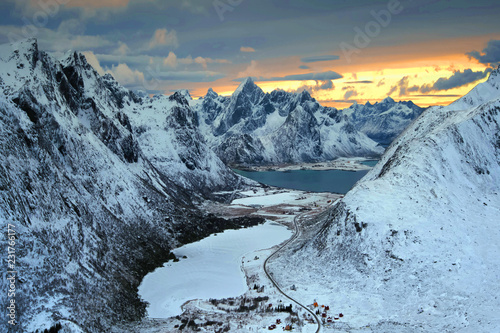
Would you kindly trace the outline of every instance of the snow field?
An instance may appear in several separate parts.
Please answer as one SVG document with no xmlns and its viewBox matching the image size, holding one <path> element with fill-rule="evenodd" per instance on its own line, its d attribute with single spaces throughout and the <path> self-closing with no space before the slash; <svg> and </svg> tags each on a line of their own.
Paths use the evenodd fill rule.
<svg viewBox="0 0 500 333">
<path fill-rule="evenodd" d="M 148 316 L 154 318 L 166 318 L 182 314 L 181 306 L 186 302 L 195 299 L 223 298 L 240 296 L 248 290 L 244 274 L 241 269 L 242 257 L 247 256 L 253 251 L 271 247 L 278 244 L 291 237 L 291 231 L 282 226 L 275 223 L 268 222 L 263 225 L 245 229 L 235 230 L 228 230 L 222 233 L 212 235 L 198 242 L 186 245 L 173 251 L 180 261 L 175 263 L 170 262 L 152 272 L 145 277 L 139 288 L 139 295 L 150 304 L 148 308 Z"/>
</svg>

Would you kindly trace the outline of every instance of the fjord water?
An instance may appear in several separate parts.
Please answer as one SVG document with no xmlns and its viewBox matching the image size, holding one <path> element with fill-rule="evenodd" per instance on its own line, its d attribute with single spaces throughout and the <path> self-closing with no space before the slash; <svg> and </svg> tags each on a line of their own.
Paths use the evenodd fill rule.
<svg viewBox="0 0 500 333">
<path fill-rule="evenodd" d="M 277 171 L 258 171 L 260 172 L 249 171 L 233 170 L 238 174 L 267 185 L 275 186 L 284 188 L 301 190 L 305 191 L 322 192 L 328 192 L 344 194 L 348 192 L 354 185 L 358 181 L 368 172 L 367 170 L 359 171 L 329 170 L 295 170 L 283 172 Z"/>
</svg>

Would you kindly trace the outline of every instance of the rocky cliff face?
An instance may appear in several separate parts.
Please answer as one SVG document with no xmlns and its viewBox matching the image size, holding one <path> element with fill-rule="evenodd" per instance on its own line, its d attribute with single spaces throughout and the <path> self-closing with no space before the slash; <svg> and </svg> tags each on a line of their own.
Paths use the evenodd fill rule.
<svg viewBox="0 0 500 333">
<path fill-rule="evenodd" d="M 199 131 L 196 115 L 181 94 L 165 97 L 143 98 L 123 88 L 109 75 L 100 77 L 79 53 L 69 53 L 60 61 L 39 50 L 35 39 L 0 47 L 0 196 L 0 217 L 3 227 L 10 223 L 16 231 L 16 268 L 18 272 L 16 300 L 17 330 L 21 332 L 47 329 L 59 322 L 69 331 L 107 332 L 116 321 L 137 320 L 144 314 L 145 306 L 137 297 L 137 288 L 143 276 L 150 270 L 164 262 L 171 248 L 234 225 L 240 225 L 243 221 L 233 222 L 205 216 L 196 207 L 196 203 L 208 197 L 213 190 L 231 189 L 245 182 L 229 170 L 206 145 Z M 8 248 L 4 238 L 0 246 Z M 4 278 L 1 283 L 4 290 L 7 282 Z M 1 299 L 7 301 L 5 292 Z"/>
<path fill-rule="evenodd" d="M 283 287 L 302 281 L 304 291 L 296 293 L 305 299 L 316 292 L 322 303 L 332 304 L 345 315 L 342 325 L 347 329 L 359 329 L 369 327 L 375 331 L 397 332 L 494 331 L 499 329 L 496 310 L 500 305 L 500 300 L 494 297 L 500 290 L 498 283 L 500 260 L 498 221 L 500 212 L 500 68 L 492 72 L 487 82 L 480 84 L 467 95 L 446 107 L 433 107 L 427 110 L 393 142 L 377 165 L 343 199 L 306 231 L 309 238 L 278 259 L 275 273 Z M 293 277 L 284 275 L 284 268 L 293 264 L 295 268 Z"/>
</svg>

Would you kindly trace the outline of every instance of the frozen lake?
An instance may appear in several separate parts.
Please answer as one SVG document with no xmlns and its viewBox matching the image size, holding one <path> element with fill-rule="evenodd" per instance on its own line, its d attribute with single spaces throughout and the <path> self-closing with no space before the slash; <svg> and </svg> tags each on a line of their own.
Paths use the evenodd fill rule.
<svg viewBox="0 0 500 333">
<path fill-rule="evenodd" d="M 271 222 L 266 222 L 265 224 L 249 228 L 237 230 L 227 230 L 216 235 L 212 235 L 200 241 L 186 245 L 173 251 L 180 261 L 175 263 L 171 261 L 146 276 L 139 287 L 139 295 L 150 304 L 147 309 L 149 318 L 166 318 L 182 314 L 181 305 L 190 300 L 195 299 L 223 298 L 240 296 L 247 291 L 245 276 L 241 269 L 241 258 L 246 255 L 258 250 L 269 248 L 282 242 L 291 237 L 292 231 L 278 224 Z M 187 259 L 181 259 L 184 255 Z"/>
</svg>

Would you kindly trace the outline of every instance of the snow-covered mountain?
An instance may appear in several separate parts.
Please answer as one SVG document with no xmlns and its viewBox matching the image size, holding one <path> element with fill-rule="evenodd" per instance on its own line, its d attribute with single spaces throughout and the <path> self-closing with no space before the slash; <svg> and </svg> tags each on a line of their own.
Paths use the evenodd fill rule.
<svg viewBox="0 0 500 333">
<path fill-rule="evenodd" d="M 58 322 L 76 332 L 106 332 L 114 322 L 138 319 L 144 314 L 145 306 L 137 297 L 137 287 L 145 274 L 166 260 L 172 248 L 234 225 L 243 225 L 246 221 L 230 221 L 206 216 L 196 208 L 196 203 L 218 190 L 229 190 L 245 182 L 224 165 L 206 144 L 198 129 L 197 117 L 181 92 L 170 96 L 141 97 L 123 88 L 109 74 L 101 78 L 81 54 L 71 52 L 58 60 L 39 50 L 35 39 L 0 46 L 0 209 L 0 220 L 7 233 L 7 224 L 12 224 L 16 234 L 15 255 L 18 278 L 16 284 L 16 329 L 23 332 L 47 329 Z M 1 247 L 7 249 L 6 238 L 2 236 Z M 7 291 L 1 297 L 3 304 L 7 304 Z M 7 281 L 4 277 L 0 285 L 7 290 Z"/>
<path fill-rule="evenodd" d="M 373 104 L 368 102 L 364 105 L 355 103 L 350 107 L 343 110 L 343 114 L 347 115 L 349 120 L 357 130 L 365 134 L 370 138 L 379 143 L 387 146 L 425 110 L 416 105 L 411 101 L 405 101 L 395 102 L 392 98 L 388 97 L 381 102 Z"/>
<path fill-rule="evenodd" d="M 298 285 L 296 295 L 305 302 L 312 302 L 315 297 L 322 304 L 332 304 L 336 312 L 342 312 L 344 316 L 338 327 L 347 330 L 398 332 L 494 332 L 500 329 L 498 310 L 500 306 L 500 192 L 500 67 L 491 73 L 489 79 L 449 106 L 429 108 L 398 137 L 387 150 L 378 164 L 340 201 L 331 208 L 329 212 L 307 230 L 304 240 L 280 257 L 273 269 L 275 276 L 282 286 Z M 293 267 L 293 274 L 288 274 L 288 267 Z"/>
<path fill-rule="evenodd" d="M 358 131 L 342 112 L 334 108 L 323 107 L 306 91 L 297 94 L 278 90 L 266 94 L 251 79 L 247 77 L 230 97 L 219 96 L 211 88 L 203 99 L 191 102 L 199 116 L 201 130 L 208 142 L 223 161 L 230 165 L 243 164 L 271 164 L 309 162 L 334 159 L 338 157 L 355 156 L 379 156 L 384 149 L 364 134 Z"/>
</svg>

